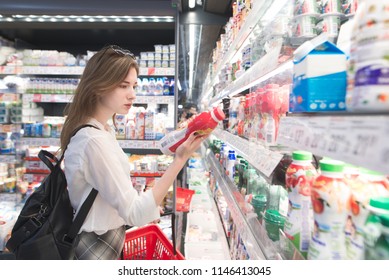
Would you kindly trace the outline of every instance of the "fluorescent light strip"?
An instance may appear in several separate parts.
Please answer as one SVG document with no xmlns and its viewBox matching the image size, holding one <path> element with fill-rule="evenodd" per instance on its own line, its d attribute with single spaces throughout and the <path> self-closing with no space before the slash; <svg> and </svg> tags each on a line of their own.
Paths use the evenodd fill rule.
<svg viewBox="0 0 389 280">
<path fill-rule="evenodd" d="M 117 16 L 113 15 L 109 16 L 104 16 L 100 15 L 96 16 L 82 15 L 83 16 L 69 15 L 13 15 L 9 17 L 5 17 L 2 15 L 0 15 L 0 21 L 5 21 L 36 22 L 43 22 L 47 21 L 56 22 L 174 22 L 174 16 Z"/>
</svg>

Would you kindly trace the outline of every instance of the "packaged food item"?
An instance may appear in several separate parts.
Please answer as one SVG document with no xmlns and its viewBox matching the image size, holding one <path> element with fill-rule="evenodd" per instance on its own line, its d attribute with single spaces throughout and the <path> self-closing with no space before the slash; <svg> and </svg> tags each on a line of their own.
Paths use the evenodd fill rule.
<svg viewBox="0 0 389 280">
<path fill-rule="evenodd" d="M 288 192 L 289 206 L 284 230 L 286 235 L 305 258 L 307 255 L 313 227 L 313 213 L 311 199 L 311 190 L 313 181 L 317 175 L 316 169 L 312 163 L 312 154 L 304 151 L 294 151 L 292 155 L 293 160 L 286 172 L 286 187 Z"/>
<path fill-rule="evenodd" d="M 342 9 L 341 0 L 321 0 L 321 13 L 324 14 L 340 14 L 342 13 Z"/>
<path fill-rule="evenodd" d="M 318 14 L 319 12 L 319 8 L 317 0 L 295 0 L 294 11 L 294 15 L 309 14 Z"/>
<path fill-rule="evenodd" d="M 345 178 L 351 191 L 348 208 L 349 208 L 349 213 L 347 220 L 345 231 L 346 237 L 347 259 L 364 259 L 364 228 L 366 220 L 369 214 L 369 210 L 368 210 L 370 199 L 376 197 L 388 197 L 389 193 L 384 186 L 385 177 L 375 172 L 364 169 L 360 169 L 360 175 L 356 175 L 355 171 L 345 174 Z"/>
<path fill-rule="evenodd" d="M 265 227 L 269 238 L 274 241 L 278 241 L 279 239 L 279 231 L 283 229 L 284 227 L 285 217 L 280 214 L 277 210 L 267 209 L 264 216 Z"/>
<path fill-rule="evenodd" d="M 199 114 L 195 116 L 183 124 L 183 126 L 176 130 L 168 134 L 159 141 L 159 145 L 162 152 L 169 155 L 174 154 L 177 148 L 188 138 L 191 133 L 196 131 L 200 135 L 205 135 L 211 133 L 216 127 L 220 121 L 224 120 L 225 116 L 223 112 L 219 107 L 215 107 L 212 111 L 206 111 Z"/>
<path fill-rule="evenodd" d="M 344 166 L 343 162 L 327 159 L 322 159 L 320 163 L 321 174 L 315 179 L 312 186 L 311 197 L 314 214 L 314 228 L 308 252 L 308 259 L 327 260 L 331 260 L 346 259 L 345 235 L 344 230 L 348 213 L 347 207 L 350 196 L 350 190 L 345 181 L 343 172 Z"/>
<path fill-rule="evenodd" d="M 317 35 L 316 24 L 317 24 L 317 20 L 315 16 L 307 15 L 301 15 L 303 16 L 299 16 L 294 19 L 293 31 L 293 35 L 297 37 L 313 37 Z"/>
<path fill-rule="evenodd" d="M 365 252 L 365 259 L 372 260 L 389 260 L 389 198 L 375 198 L 370 200 L 369 208 L 370 212 L 366 222 L 364 230 Z"/>
</svg>

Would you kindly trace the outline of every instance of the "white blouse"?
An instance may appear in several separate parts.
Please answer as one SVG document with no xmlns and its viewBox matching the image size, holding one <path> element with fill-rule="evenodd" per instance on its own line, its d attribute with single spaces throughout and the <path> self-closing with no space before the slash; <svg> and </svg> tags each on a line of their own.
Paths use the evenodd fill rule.
<svg viewBox="0 0 389 280">
<path fill-rule="evenodd" d="M 71 140 L 65 153 L 64 162 L 64 171 L 66 176 L 71 204 L 77 213 L 93 187 L 98 190 L 98 194 L 88 215 L 80 231 L 95 232 L 98 234 L 102 234 L 111 229 L 117 228 L 123 225 L 142 226 L 160 217 L 159 209 L 156 204 L 152 192 L 148 191 L 139 195 L 132 185 L 130 175 L 130 167 L 128 158 L 118 143 L 112 130 L 106 131 L 103 125 L 93 118 L 89 123 L 99 128 L 87 127 L 80 130 Z"/>
</svg>

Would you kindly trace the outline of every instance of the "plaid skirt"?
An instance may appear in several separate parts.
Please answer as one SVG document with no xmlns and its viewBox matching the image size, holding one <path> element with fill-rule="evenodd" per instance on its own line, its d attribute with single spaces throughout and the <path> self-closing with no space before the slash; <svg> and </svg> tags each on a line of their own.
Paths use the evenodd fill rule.
<svg viewBox="0 0 389 280">
<path fill-rule="evenodd" d="M 124 244 L 125 236 L 125 225 L 116 229 L 110 230 L 102 235 L 98 235 L 93 232 L 81 232 L 77 237 L 76 242 L 78 242 L 75 251 L 75 260 L 117 260 L 120 256 Z"/>
</svg>

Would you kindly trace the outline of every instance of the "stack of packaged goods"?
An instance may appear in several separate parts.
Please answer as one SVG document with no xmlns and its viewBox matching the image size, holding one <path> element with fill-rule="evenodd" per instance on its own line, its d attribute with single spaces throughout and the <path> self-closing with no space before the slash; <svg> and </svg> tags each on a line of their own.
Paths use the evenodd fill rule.
<svg viewBox="0 0 389 280">
<path fill-rule="evenodd" d="M 20 195 L 0 193 L 0 252 L 5 249 L 5 245 L 10 236 L 11 231 L 18 217 L 23 206 L 22 200 Z"/>
<path fill-rule="evenodd" d="M 144 107 L 132 107 L 127 115 L 122 115 L 116 114 L 115 118 L 116 128 L 115 126 L 116 136 L 117 139 L 145 140 L 159 140 L 164 137 L 167 131 L 168 130 L 173 127 L 171 119 L 164 113 L 155 113 L 155 110 L 149 109 L 146 110 Z"/>
<path fill-rule="evenodd" d="M 174 44 L 170 44 L 172 45 L 155 45 L 154 48 L 154 52 L 150 51 L 151 52 L 141 52 L 140 55 L 140 59 L 139 63 L 140 67 L 147 68 L 174 68 L 175 66 L 175 53 L 176 53 Z"/>
<path fill-rule="evenodd" d="M 351 45 L 350 61 L 348 70 L 349 76 L 349 85 L 348 89 L 349 105 L 348 109 L 352 111 L 372 112 L 370 111 L 388 112 L 389 108 L 388 72 L 389 68 L 387 57 L 389 53 L 388 28 L 387 21 L 389 17 L 389 12 L 387 8 L 387 1 L 374 0 L 372 1 L 361 1 L 355 16 L 351 36 L 352 40 Z"/>
<path fill-rule="evenodd" d="M 375 226 L 381 224 L 384 228 L 388 207 L 383 201 L 389 200 L 389 180 L 382 174 L 354 166 L 346 165 L 342 162 L 325 158 L 320 161 L 320 169 L 316 170 L 312 163 L 312 154 L 302 151 L 294 151 L 293 156 L 293 161 L 287 170 L 286 181 L 289 197 L 289 209 L 284 230 L 287 236 L 303 256 L 309 259 L 358 259 L 373 258 L 370 254 L 371 247 L 382 246 L 382 244 L 376 244 L 377 240 L 371 238 L 372 231 L 368 224 L 368 216 L 375 213 L 381 217 L 374 220 Z M 388 256 L 389 247 L 385 247 L 380 254 Z M 373 208 L 372 204 L 383 210 Z M 387 234 L 384 229 L 381 234 Z"/>
</svg>

